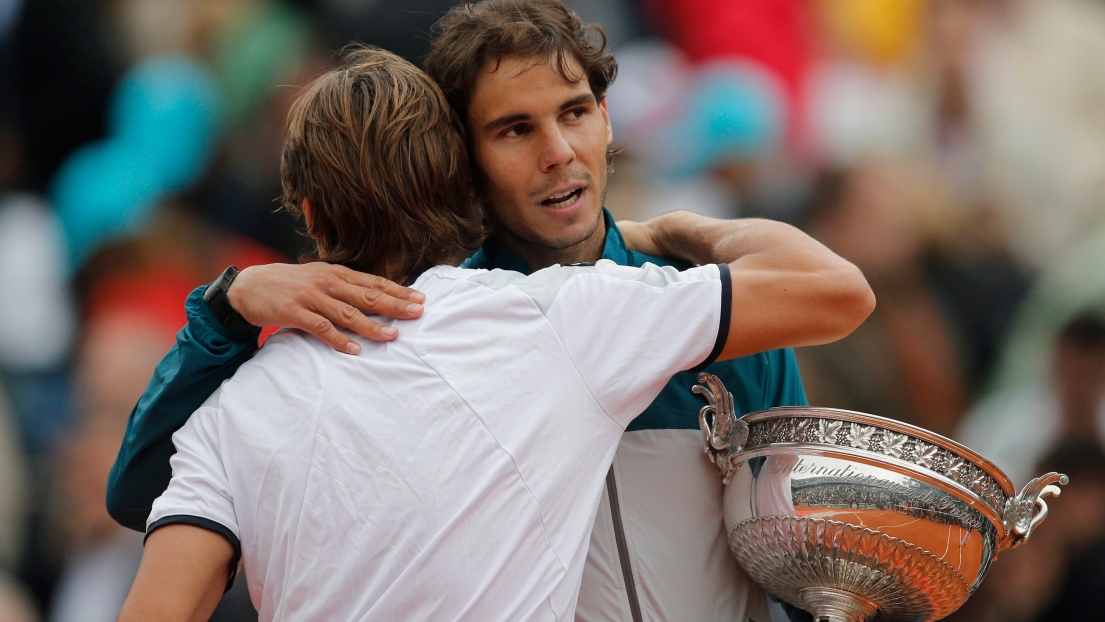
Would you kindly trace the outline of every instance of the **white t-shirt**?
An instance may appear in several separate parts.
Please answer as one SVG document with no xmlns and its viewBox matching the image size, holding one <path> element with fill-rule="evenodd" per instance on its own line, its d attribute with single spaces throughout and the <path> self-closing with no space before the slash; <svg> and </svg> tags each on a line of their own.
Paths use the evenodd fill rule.
<svg viewBox="0 0 1105 622">
<path fill-rule="evenodd" d="M 401 337 L 391 342 L 362 341 L 358 356 L 337 353 L 318 340 L 293 331 L 279 332 L 204 404 L 174 436 L 173 478 L 167 491 L 154 504 L 146 531 L 171 523 L 191 523 L 222 533 L 238 548 L 253 602 L 264 620 L 569 620 L 573 618 L 588 542 L 607 471 L 626 425 L 649 405 L 673 374 L 716 358 L 727 336 L 730 290 L 727 266 L 708 265 L 683 272 L 649 265 L 636 269 L 601 260 L 597 265 L 555 266 L 532 275 L 437 266 L 413 283 L 428 298 L 423 318 L 400 323 Z"/>
</svg>

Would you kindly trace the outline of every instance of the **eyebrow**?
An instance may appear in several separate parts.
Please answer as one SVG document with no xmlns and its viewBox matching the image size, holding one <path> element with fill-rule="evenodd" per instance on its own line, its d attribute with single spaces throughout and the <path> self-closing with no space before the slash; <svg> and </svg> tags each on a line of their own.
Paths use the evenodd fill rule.
<svg viewBox="0 0 1105 622">
<path fill-rule="evenodd" d="M 571 99 L 562 104 L 560 109 L 562 113 L 565 110 L 587 103 L 592 103 L 596 102 L 595 96 L 591 93 L 588 92 Z"/>
<path fill-rule="evenodd" d="M 486 132 L 492 132 L 515 123 L 529 120 L 531 116 L 524 113 L 518 113 L 497 118 L 484 125 L 482 129 Z M 560 109 L 561 112 L 580 105 L 588 103 L 592 103 L 596 101 L 595 96 L 591 93 L 585 93 L 568 100 L 561 104 Z"/>
</svg>

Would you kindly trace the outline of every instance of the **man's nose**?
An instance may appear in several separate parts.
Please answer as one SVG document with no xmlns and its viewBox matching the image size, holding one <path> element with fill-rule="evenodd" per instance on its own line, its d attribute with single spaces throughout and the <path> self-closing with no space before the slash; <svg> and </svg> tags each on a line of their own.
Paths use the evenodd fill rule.
<svg viewBox="0 0 1105 622">
<path fill-rule="evenodd" d="M 554 128 L 546 133 L 546 137 L 541 156 L 541 161 L 540 165 L 543 172 L 549 172 L 560 166 L 568 164 L 574 160 L 574 150 L 563 133 L 559 128 Z"/>
</svg>

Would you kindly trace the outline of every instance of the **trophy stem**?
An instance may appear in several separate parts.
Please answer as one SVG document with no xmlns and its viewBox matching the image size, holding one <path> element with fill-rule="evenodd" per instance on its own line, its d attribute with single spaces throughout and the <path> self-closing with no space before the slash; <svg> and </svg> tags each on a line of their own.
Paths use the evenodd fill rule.
<svg viewBox="0 0 1105 622">
<path fill-rule="evenodd" d="M 877 615 L 879 610 L 873 601 L 853 593 L 835 589 L 815 587 L 800 589 L 799 595 L 808 610 L 812 612 L 814 622 L 871 622 Z"/>
</svg>

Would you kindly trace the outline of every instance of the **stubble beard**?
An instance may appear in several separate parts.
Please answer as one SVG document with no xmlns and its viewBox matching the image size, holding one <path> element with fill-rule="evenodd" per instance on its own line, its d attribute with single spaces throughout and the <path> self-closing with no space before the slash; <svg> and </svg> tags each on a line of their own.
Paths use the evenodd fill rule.
<svg viewBox="0 0 1105 622">
<path fill-rule="evenodd" d="M 601 206 L 605 204 L 608 175 L 601 175 L 600 209 L 596 211 L 594 220 L 585 232 L 571 238 L 558 238 L 542 235 L 538 232 L 521 230 L 512 224 L 515 220 L 501 218 L 500 213 L 513 209 L 509 207 L 505 209 L 498 206 L 510 205 L 510 199 L 488 186 L 482 201 L 484 210 L 492 227 L 492 233 L 497 236 L 504 245 L 527 261 L 534 270 L 556 263 L 571 263 L 597 260 L 601 255 L 604 240 L 597 240 L 592 249 L 587 243 L 595 238 L 596 233 L 605 220 Z M 594 189 L 594 184 L 588 183 L 588 189 Z"/>
</svg>

